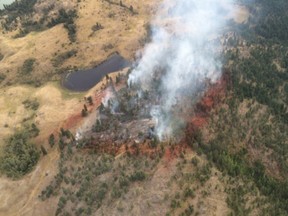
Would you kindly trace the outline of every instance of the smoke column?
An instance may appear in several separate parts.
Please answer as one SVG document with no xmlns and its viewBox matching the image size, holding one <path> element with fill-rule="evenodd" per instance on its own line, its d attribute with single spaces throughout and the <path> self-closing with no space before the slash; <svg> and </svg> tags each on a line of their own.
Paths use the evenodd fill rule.
<svg viewBox="0 0 288 216">
<path fill-rule="evenodd" d="M 178 121 L 174 114 L 175 107 L 179 106 L 184 102 L 183 96 L 188 94 L 191 96 L 197 92 L 205 80 L 210 80 L 211 83 L 215 82 L 221 75 L 221 69 L 222 65 L 219 59 L 222 50 L 219 37 L 224 30 L 227 17 L 233 10 L 233 4 L 231 0 L 165 0 L 158 9 L 157 16 L 152 23 L 152 32 L 151 41 L 145 47 L 128 79 L 128 84 L 140 86 L 141 90 L 149 90 L 154 84 L 155 73 L 160 70 L 165 71 L 161 76 L 159 86 L 160 91 L 158 104 L 152 104 L 150 113 L 156 123 L 156 133 L 161 140 L 172 134 L 174 129 L 173 124 Z"/>
</svg>

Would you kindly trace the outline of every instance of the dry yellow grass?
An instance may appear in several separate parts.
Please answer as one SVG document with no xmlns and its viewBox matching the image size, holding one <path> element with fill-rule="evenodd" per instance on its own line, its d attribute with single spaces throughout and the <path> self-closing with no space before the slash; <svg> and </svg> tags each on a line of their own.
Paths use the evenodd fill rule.
<svg viewBox="0 0 288 216">
<path fill-rule="evenodd" d="M 4 138 L 11 134 L 16 130 L 21 128 L 24 118 L 28 118 L 35 114 L 35 118 L 32 119 L 40 129 L 40 138 L 46 137 L 64 120 L 75 111 L 76 105 L 80 103 L 78 98 L 64 100 L 62 96 L 61 91 L 51 84 L 48 84 L 38 89 L 26 86 L 20 86 L 5 88 L 0 89 L 1 94 L 0 99 L 0 117 L 2 121 L 0 133 L 0 137 Z M 40 103 L 39 109 L 36 111 L 25 109 L 22 103 L 24 101 L 32 98 L 36 98 Z M 0 144 L 3 144 L 4 140 L 1 138 Z"/>
<path fill-rule="evenodd" d="M 1 62 L 0 73 L 7 75 L 7 81 L 14 83 L 15 77 L 19 77 L 18 70 L 26 59 L 31 58 L 36 58 L 35 68 L 31 76 L 36 79 L 45 79 L 50 78 L 54 74 L 55 68 L 51 65 L 51 60 L 56 54 L 74 49 L 78 51 L 78 55 L 64 62 L 63 67 L 68 66 L 76 66 L 81 68 L 90 67 L 106 59 L 107 56 L 116 51 L 120 52 L 123 56 L 129 59 L 133 58 L 137 50 L 141 48 L 146 31 L 145 26 L 150 20 L 152 8 L 154 7 L 156 2 L 152 0 L 142 2 L 128 1 L 122 1 L 128 6 L 133 5 L 134 10 L 138 13 L 134 15 L 126 8 L 121 7 L 117 5 L 112 5 L 105 1 L 96 0 L 86 0 L 79 3 L 76 7 L 79 16 L 76 21 L 77 29 L 77 42 L 71 44 L 68 38 L 67 33 L 62 24 L 56 26 L 43 32 L 33 32 L 25 37 L 17 39 L 12 39 L 16 32 L 5 34 L 0 33 L 0 52 L 4 54 L 4 58 Z M 96 32 L 91 36 L 92 28 L 98 21 L 104 28 Z M 104 49 L 106 45 L 110 45 L 110 49 Z M 65 5 L 65 1 L 62 3 Z"/>
</svg>

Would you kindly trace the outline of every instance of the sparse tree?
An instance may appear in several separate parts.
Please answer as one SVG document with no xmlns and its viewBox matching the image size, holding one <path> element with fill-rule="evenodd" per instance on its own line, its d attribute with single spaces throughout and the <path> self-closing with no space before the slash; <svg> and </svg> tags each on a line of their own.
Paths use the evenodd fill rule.
<svg viewBox="0 0 288 216">
<path fill-rule="evenodd" d="M 51 148 L 54 146 L 55 142 L 55 138 L 54 134 L 50 134 L 49 139 L 48 141 L 50 146 L 51 146 Z"/>
<path fill-rule="evenodd" d="M 119 73 L 116 77 L 116 84 L 120 83 L 120 76 Z"/>
<path fill-rule="evenodd" d="M 63 148 L 64 150 L 65 144 L 62 138 L 61 138 L 58 143 L 59 147 L 62 152 Z"/>
<path fill-rule="evenodd" d="M 90 95 L 87 99 L 90 105 L 93 105 L 93 100 L 91 96 Z"/>
<path fill-rule="evenodd" d="M 41 150 L 44 156 L 47 155 L 47 151 L 43 145 L 41 145 Z"/>
<path fill-rule="evenodd" d="M 82 117 L 86 117 L 88 113 L 86 113 L 88 112 L 84 110 L 86 109 L 82 109 L 81 113 Z"/>
</svg>

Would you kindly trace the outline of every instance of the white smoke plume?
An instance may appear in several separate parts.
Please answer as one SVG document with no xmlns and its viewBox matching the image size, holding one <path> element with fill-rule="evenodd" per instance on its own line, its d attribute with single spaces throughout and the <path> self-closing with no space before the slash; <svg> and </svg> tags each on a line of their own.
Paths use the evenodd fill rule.
<svg viewBox="0 0 288 216">
<path fill-rule="evenodd" d="M 115 94 L 112 89 L 112 87 L 108 87 L 106 90 L 104 98 L 102 98 L 102 103 L 106 109 L 107 108 L 112 112 L 110 113 L 115 114 L 119 104 L 117 100 L 117 98 Z"/>
<path fill-rule="evenodd" d="M 115 96 L 110 87 L 106 90 L 104 98 L 102 98 L 102 103 L 106 109 L 107 108 L 109 107 L 109 100 L 113 99 L 114 97 L 115 99 Z"/>
<path fill-rule="evenodd" d="M 173 115 L 173 109 L 183 102 L 183 94 L 192 95 L 197 92 L 206 79 L 213 83 L 220 77 L 222 64 L 219 59 L 221 51 L 221 46 L 219 36 L 223 33 L 227 16 L 233 12 L 233 4 L 232 0 L 165 0 L 158 9 L 158 14 L 152 24 L 152 31 L 151 42 L 147 44 L 141 53 L 138 61 L 130 75 L 129 74 L 128 85 L 136 85 L 140 86 L 142 90 L 149 90 L 152 85 L 156 85 L 154 81 L 158 71 L 165 71 L 161 76 L 159 86 L 160 91 L 159 96 L 159 103 L 151 106 L 151 116 L 155 119 L 156 125 L 155 129 L 160 139 L 171 136 L 173 132 L 173 122 L 177 121 Z"/>
</svg>

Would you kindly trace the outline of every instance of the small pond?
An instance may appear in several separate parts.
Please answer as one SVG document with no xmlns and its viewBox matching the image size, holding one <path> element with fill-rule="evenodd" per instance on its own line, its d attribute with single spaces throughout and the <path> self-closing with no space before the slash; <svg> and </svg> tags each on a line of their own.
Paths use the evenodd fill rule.
<svg viewBox="0 0 288 216">
<path fill-rule="evenodd" d="M 94 68 L 90 69 L 82 70 L 80 70 L 66 74 L 62 81 L 62 85 L 66 88 L 70 90 L 77 91 L 86 91 L 92 88 L 93 87 L 102 80 L 103 77 L 110 73 L 118 71 L 130 66 L 130 62 L 128 61 L 120 55 L 116 53 L 109 57 L 103 62 Z"/>
</svg>

